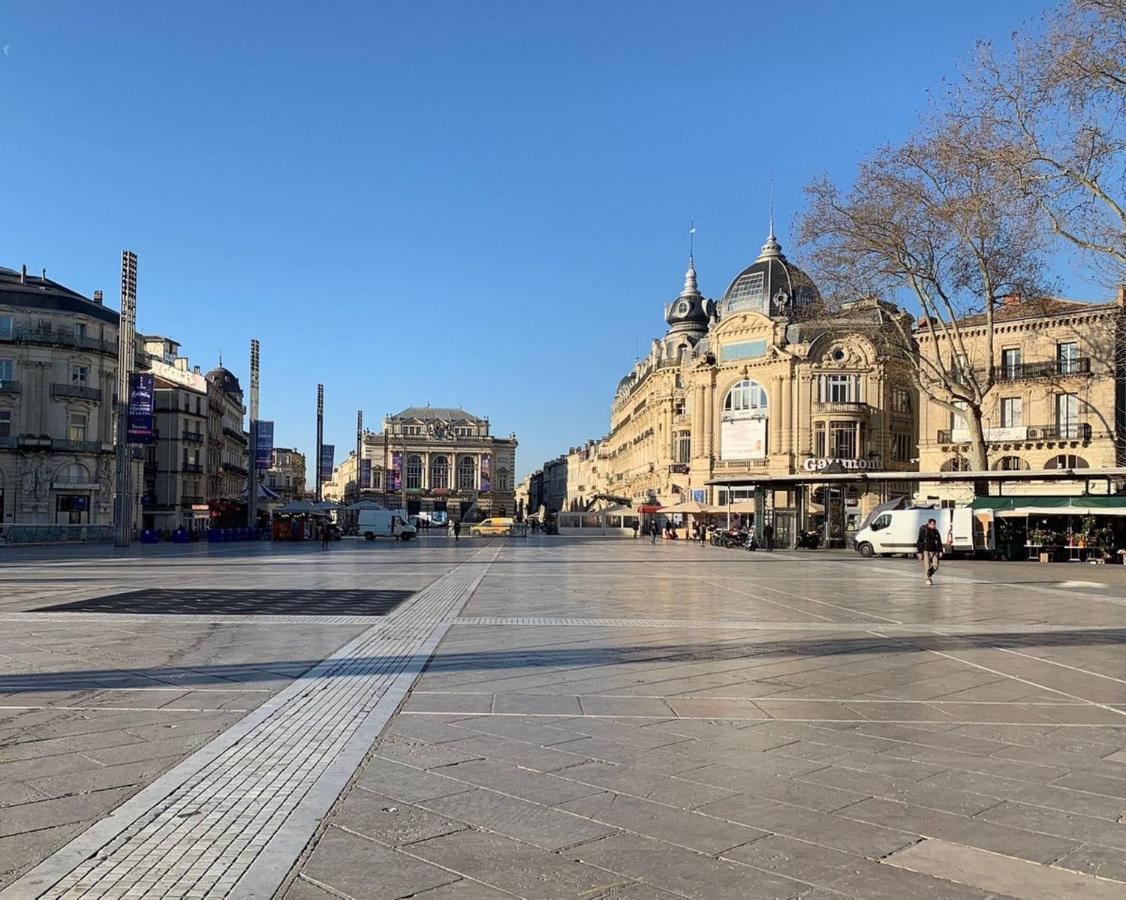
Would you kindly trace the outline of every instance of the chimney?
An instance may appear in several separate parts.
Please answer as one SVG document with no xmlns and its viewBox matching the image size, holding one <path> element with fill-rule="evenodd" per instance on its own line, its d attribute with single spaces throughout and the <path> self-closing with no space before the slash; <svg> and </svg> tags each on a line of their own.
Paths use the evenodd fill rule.
<svg viewBox="0 0 1126 900">
<path fill-rule="evenodd" d="M 1121 308 L 1126 309 L 1126 283 L 1119 283 L 1117 290 L 1116 303 Z"/>
<path fill-rule="evenodd" d="M 45 282 L 47 279 L 47 269 L 44 267 L 42 270 L 41 276 L 41 280 Z"/>
<path fill-rule="evenodd" d="M 1003 306 L 1008 307 L 1016 307 L 1021 305 L 1022 301 L 1022 295 L 1018 294 L 1008 294 L 1000 298 Z"/>
<path fill-rule="evenodd" d="M 95 290 L 93 294 L 93 302 L 99 306 L 103 305 L 103 292 L 100 290 Z"/>
<path fill-rule="evenodd" d="M 21 266 L 20 284 L 25 284 L 26 282 L 27 268 L 26 264 Z"/>
</svg>

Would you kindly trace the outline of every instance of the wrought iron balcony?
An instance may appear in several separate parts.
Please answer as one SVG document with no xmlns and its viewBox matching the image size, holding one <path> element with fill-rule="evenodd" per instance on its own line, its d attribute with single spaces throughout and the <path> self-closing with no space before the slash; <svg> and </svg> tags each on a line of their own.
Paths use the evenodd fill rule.
<svg viewBox="0 0 1126 900">
<path fill-rule="evenodd" d="M 236 464 L 227 462 L 222 462 L 219 467 L 228 473 L 244 477 L 248 476 L 248 470 L 245 468 Z"/>
<path fill-rule="evenodd" d="M 184 473 L 195 474 L 202 474 L 203 468 L 202 464 L 194 463 L 182 463 L 182 470 Z"/>
<path fill-rule="evenodd" d="M 859 414 L 866 414 L 870 412 L 870 408 L 868 403 L 847 401 L 823 401 L 814 403 L 814 412 L 818 414 L 834 413 Z"/>
<path fill-rule="evenodd" d="M 1022 443 L 1044 441 L 1089 441 L 1093 433 L 1089 423 L 1065 423 L 1061 424 L 1038 426 L 986 427 L 983 430 L 986 442 L 991 444 L 1006 443 Z M 969 432 L 963 429 L 937 431 L 937 441 L 941 444 L 962 444 L 970 442 Z"/>
<path fill-rule="evenodd" d="M 203 443 L 204 439 L 204 436 L 202 432 L 196 432 L 185 430 L 182 433 L 182 440 L 197 443 Z"/>
<path fill-rule="evenodd" d="M 75 334 L 72 330 L 66 329 L 58 330 L 50 328 L 16 328 L 0 332 L 0 343 L 17 343 L 56 346 L 117 355 L 117 341 L 108 341 L 97 338 Z"/>
<path fill-rule="evenodd" d="M 76 384 L 54 383 L 51 387 L 52 396 L 58 398 L 73 398 L 100 401 L 102 398 L 102 391 L 96 388 L 92 388 L 84 385 Z"/>
<path fill-rule="evenodd" d="M 245 445 L 248 441 L 248 437 L 243 432 L 224 426 L 222 430 L 223 434 Z"/>
<path fill-rule="evenodd" d="M 1020 363 L 1013 365 L 1001 365 L 997 370 L 996 376 L 998 381 L 1010 381 L 1040 378 L 1049 378 L 1068 375 L 1076 375 L 1089 374 L 1091 370 L 1090 357 L 1075 357 L 1040 362 Z"/>
<path fill-rule="evenodd" d="M 16 394 L 20 393 L 20 383 L 16 381 L 12 381 L 0 381 L 0 394 Z"/>
<path fill-rule="evenodd" d="M 102 443 L 98 441 L 59 439 L 51 439 L 51 447 L 53 450 L 77 452 L 100 452 L 104 449 Z"/>
</svg>

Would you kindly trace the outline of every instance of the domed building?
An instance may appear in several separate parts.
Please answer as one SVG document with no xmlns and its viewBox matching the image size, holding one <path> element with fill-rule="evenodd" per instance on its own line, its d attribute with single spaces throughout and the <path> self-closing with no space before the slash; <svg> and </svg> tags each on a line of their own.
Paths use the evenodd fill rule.
<svg viewBox="0 0 1126 900">
<path fill-rule="evenodd" d="M 687 501 L 757 510 L 757 524 L 772 521 L 780 542 L 789 543 L 800 528 L 821 524 L 827 514 L 833 532 L 843 541 L 847 527 L 880 498 L 821 491 L 795 482 L 777 490 L 766 486 L 789 475 L 798 480 L 824 468 L 910 470 L 917 443 L 914 390 L 908 368 L 880 352 L 903 313 L 897 307 L 874 300 L 860 301 L 829 311 L 812 279 L 786 257 L 772 227 L 756 259 L 733 278 L 718 303 L 700 292 L 694 259 L 690 261 L 682 291 L 665 309 L 666 332 L 619 383 L 611 411 L 611 432 L 597 448 L 609 478 L 602 491 L 646 509 Z"/>
</svg>

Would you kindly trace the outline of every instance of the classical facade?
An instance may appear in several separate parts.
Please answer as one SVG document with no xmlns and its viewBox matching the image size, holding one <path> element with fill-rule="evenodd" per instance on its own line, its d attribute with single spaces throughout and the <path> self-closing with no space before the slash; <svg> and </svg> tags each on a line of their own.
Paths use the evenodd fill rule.
<svg viewBox="0 0 1126 900">
<path fill-rule="evenodd" d="M 444 512 L 454 519 L 515 515 L 515 457 L 517 442 L 515 436 L 497 437 L 491 434 L 488 420 L 458 408 L 439 408 L 426 406 L 408 408 L 383 420 L 383 432 L 365 436 L 363 443 L 364 456 L 371 459 L 375 485 L 364 493 L 391 507 L 399 507 L 405 502 L 408 514 Z"/>
<path fill-rule="evenodd" d="M 172 531 L 176 529 L 203 530 L 210 524 L 210 513 L 207 477 L 205 473 L 209 415 L 208 382 L 197 367 L 192 368 L 187 358 L 180 355 L 180 345 L 168 337 L 146 336 L 138 338 L 137 368 L 154 375 L 154 441 L 146 447 L 142 501 L 142 528 Z"/>
<path fill-rule="evenodd" d="M 239 499 L 247 487 L 249 464 L 248 437 L 244 427 L 246 409 L 244 405 L 242 388 L 236 376 L 221 365 L 205 375 L 207 383 L 207 452 L 205 470 L 209 501 L 213 520 L 220 526 L 237 526 L 245 524 L 245 502 Z"/>
<path fill-rule="evenodd" d="M 0 524 L 111 524 L 114 487 L 114 443 L 118 313 L 103 305 L 101 291 L 91 299 L 47 278 L 0 267 Z"/>
<path fill-rule="evenodd" d="M 306 456 L 295 449 L 275 447 L 272 451 L 270 467 L 265 471 L 263 482 L 267 488 L 276 493 L 283 502 L 305 498 L 306 490 Z"/>
<path fill-rule="evenodd" d="M 985 397 L 983 423 L 990 470 L 1077 470 L 1077 481 L 1047 488 L 1050 492 L 1080 493 L 1084 487 L 1081 470 L 1126 465 L 1126 315 L 1126 290 L 1120 288 L 1115 302 L 1097 304 L 1051 298 L 1039 299 L 1006 298 L 994 315 L 991 343 L 983 315 L 960 321 L 958 331 L 962 347 L 956 352 L 950 347 L 951 337 L 924 327 L 917 330 L 919 352 L 934 363 L 971 366 L 982 380 L 991 362 L 995 381 Z M 924 397 L 920 419 L 919 467 L 924 471 L 958 471 L 970 469 L 968 429 L 961 417 L 935 399 Z M 1037 493 L 1046 492 L 1043 484 L 1034 486 Z"/>
<path fill-rule="evenodd" d="M 905 471 L 915 469 L 917 399 L 909 370 L 879 350 L 895 329 L 911 322 L 898 307 L 874 299 L 855 302 L 829 313 L 810 278 L 786 259 L 772 231 L 756 260 L 734 278 L 719 301 L 707 300 L 698 289 L 695 265 L 690 261 L 682 291 L 665 309 L 668 331 L 619 383 L 611 412 L 611 431 L 595 452 L 604 474 L 603 492 L 628 498 L 635 506 L 668 505 L 687 500 L 718 504 L 757 498 L 783 539 L 808 515 L 824 515 L 826 496 L 813 477 L 823 469 Z M 844 522 L 846 508 L 856 517 L 879 499 L 852 491 L 828 496 L 834 521 Z M 794 475 L 810 476 L 782 489 L 762 490 L 755 485 Z M 721 486 L 724 481 L 744 483 L 740 489 Z"/>
</svg>

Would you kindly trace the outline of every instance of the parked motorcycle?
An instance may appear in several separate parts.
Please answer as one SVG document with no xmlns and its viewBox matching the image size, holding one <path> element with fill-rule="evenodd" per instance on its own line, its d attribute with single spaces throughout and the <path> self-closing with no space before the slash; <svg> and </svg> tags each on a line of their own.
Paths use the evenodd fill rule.
<svg viewBox="0 0 1126 900">
<path fill-rule="evenodd" d="M 822 537 L 820 532 L 816 530 L 802 531 L 795 545 L 795 549 L 817 549 L 820 545 Z"/>
</svg>

